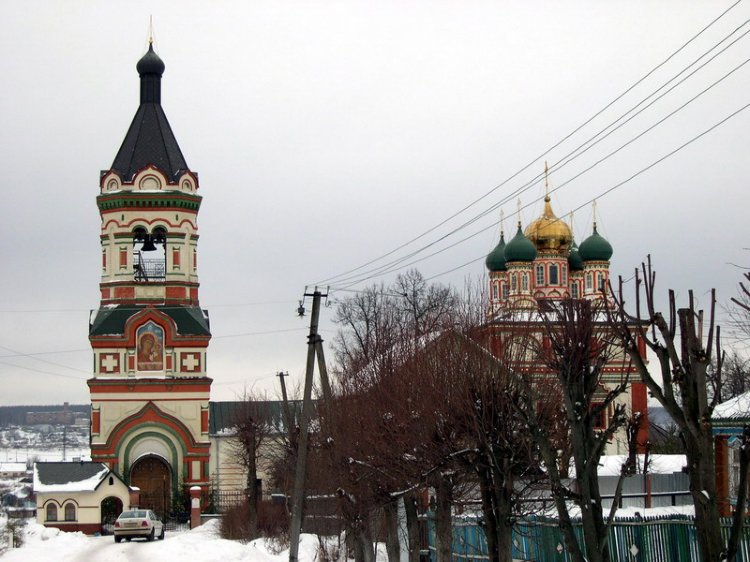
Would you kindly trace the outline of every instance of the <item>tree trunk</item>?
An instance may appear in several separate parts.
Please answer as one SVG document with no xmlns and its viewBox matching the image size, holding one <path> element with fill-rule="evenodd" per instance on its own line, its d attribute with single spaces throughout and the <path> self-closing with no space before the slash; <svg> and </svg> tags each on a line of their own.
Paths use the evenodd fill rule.
<svg viewBox="0 0 750 562">
<path fill-rule="evenodd" d="M 487 545 L 489 562 L 500 562 L 498 546 L 498 523 L 496 519 L 494 495 L 492 491 L 493 485 L 490 468 L 480 467 L 477 472 L 481 495 L 481 503 L 484 522 L 483 526 Z"/>
<path fill-rule="evenodd" d="M 710 433 L 704 432 L 697 438 L 691 431 L 683 432 L 685 439 L 691 493 L 695 509 L 695 523 L 698 530 L 698 542 L 702 560 L 708 561 L 717 560 L 722 560 L 725 546 L 721 531 L 716 486 L 716 479 L 713 444 L 713 439 Z"/>
<path fill-rule="evenodd" d="M 421 548 L 418 516 L 417 503 L 417 497 L 415 492 L 410 492 L 404 496 L 404 503 L 408 544 L 408 558 L 409 562 L 419 562 L 420 558 L 420 552 Z"/>
<path fill-rule="evenodd" d="M 383 506 L 386 531 L 386 549 L 389 562 L 400 562 L 400 540 L 398 510 L 399 500 L 397 500 Z"/>
<path fill-rule="evenodd" d="M 361 549 L 362 558 L 362 562 L 375 562 L 374 544 L 370 530 L 369 520 L 363 519 L 356 531 L 357 541 Z"/>
<path fill-rule="evenodd" d="M 496 533 L 497 538 L 498 562 L 512 562 L 513 544 L 512 545 L 513 519 L 513 499 L 514 491 L 513 486 L 514 480 L 510 467 L 505 463 L 500 467 L 495 467 L 495 485 Z"/>
<path fill-rule="evenodd" d="M 436 553 L 436 562 L 451 562 L 452 554 L 452 521 L 451 510 L 453 485 L 448 476 L 440 476 L 437 480 L 435 489 L 436 493 L 436 512 L 435 531 Z"/>
<path fill-rule="evenodd" d="M 247 494 L 249 506 L 249 518 L 248 523 L 250 539 L 254 539 L 258 537 L 258 514 L 259 502 L 257 482 L 257 452 L 254 446 L 256 442 L 254 431 L 251 440 L 251 450 L 248 455 Z"/>
</svg>

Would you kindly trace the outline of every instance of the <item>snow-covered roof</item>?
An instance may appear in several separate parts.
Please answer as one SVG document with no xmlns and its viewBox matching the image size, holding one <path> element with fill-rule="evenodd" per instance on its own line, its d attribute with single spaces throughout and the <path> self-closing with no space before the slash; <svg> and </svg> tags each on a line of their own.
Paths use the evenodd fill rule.
<svg viewBox="0 0 750 562">
<path fill-rule="evenodd" d="M 25 462 L 8 462 L 4 461 L 0 463 L 0 474 L 13 473 L 23 473 L 27 470 Z"/>
<path fill-rule="evenodd" d="M 678 454 L 669 455 L 665 454 L 654 454 L 648 456 L 648 463 L 647 472 L 653 474 L 666 474 L 679 473 L 687 465 L 686 456 Z M 622 466 L 626 459 L 626 455 L 605 455 L 601 457 L 597 473 L 599 477 L 608 476 L 620 476 Z M 645 459 L 645 455 L 639 453 L 636 460 L 637 467 L 636 471 L 640 474 L 643 473 L 643 466 Z M 570 476 L 575 478 L 575 470 L 572 461 Z"/>
<path fill-rule="evenodd" d="M 711 420 L 733 420 L 750 418 L 750 391 L 745 393 L 717 405 L 714 410 Z"/>
<path fill-rule="evenodd" d="M 109 467 L 103 463 L 93 462 L 39 462 L 34 464 L 34 476 L 33 487 L 35 492 L 40 493 L 73 492 L 94 491 L 98 486 L 110 473 Z"/>
</svg>

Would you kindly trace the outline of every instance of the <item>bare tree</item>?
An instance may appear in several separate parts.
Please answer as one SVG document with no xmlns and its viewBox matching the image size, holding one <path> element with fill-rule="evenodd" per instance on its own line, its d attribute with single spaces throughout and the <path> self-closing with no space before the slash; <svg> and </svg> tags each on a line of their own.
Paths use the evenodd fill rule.
<svg viewBox="0 0 750 562">
<path fill-rule="evenodd" d="M 559 301 L 540 301 L 540 312 L 544 338 L 538 345 L 536 352 L 546 368 L 546 373 L 518 372 L 518 380 L 525 388 L 519 404 L 519 411 L 526 421 L 546 468 L 566 545 L 573 561 L 606 562 L 610 560 L 608 535 L 622 491 L 623 479 L 635 470 L 637 420 L 629 425 L 626 405 L 617 399 L 628 388 L 627 368 L 619 381 L 605 381 L 605 369 L 617 356 L 618 350 L 608 342 L 601 324 L 596 322 L 596 312 L 591 300 L 568 300 Z M 629 455 L 622 468 L 612 507 L 606 518 L 603 512 L 597 469 L 607 443 L 627 427 Z M 574 490 L 565 485 L 558 447 L 554 435 L 543 418 L 544 408 L 553 407 L 558 400 L 565 417 L 575 470 L 576 486 Z M 571 500 L 580 507 L 583 532 L 583 546 L 575 537 L 567 502 Z"/>
<path fill-rule="evenodd" d="M 744 273 L 745 282 L 739 282 L 738 296 L 730 298 L 735 307 L 729 310 L 730 317 L 735 328 L 746 335 L 744 336 L 750 337 L 750 272 Z"/>
<path fill-rule="evenodd" d="M 669 291 L 669 312 L 667 316 L 656 310 L 654 294 L 655 275 L 649 259 L 640 270 L 636 270 L 635 315 L 626 313 L 622 278 L 614 305 L 610 312 L 610 323 L 650 392 L 662 405 L 672 418 L 678 429 L 685 450 L 691 495 L 694 503 L 698 542 L 702 560 L 734 560 L 745 510 L 746 483 L 742 482 L 738 494 L 734 524 L 728 544 L 722 537 L 719 515 L 720 504 L 727 499 L 717 497 L 716 468 L 711 421 L 712 413 L 722 394 L 724 356 L 720 343 L 720 329 L 715 322 L 716 296 L 712 289 L 708 316 L 697 309 L 693 293 L 689 292 L 687 307 L 678 309 L 674 291 Z M 643 342 L 656 356 L 656 367 L 649 366 L 639 350 Z M 748 472 L 746 464 L 739 469 L 743 475 Z M 750 446 L 746 433 L 743 450 Z M 642 303 L 645 298 L 645 318 L 642 314 Z M 743 454 L 742 462 L 747 463 L 748 454 Z"/>
<path fill-rule="evenodd" d="M 249 508 L 249 516 L 248 526 L 251 539 L 258 537 L 258 516 L 261 492 L 258 476 L 262 445 L 268 441 L 271 434 L 275 431 L 268 402 L 260 399 L 250 393 L 246 393 L 235 417 L 233 425 L 234 433 L 234 440 L 232 444 L 232 451 L 239 464 L 246 470 L 246 495 Z"/>
</svg>

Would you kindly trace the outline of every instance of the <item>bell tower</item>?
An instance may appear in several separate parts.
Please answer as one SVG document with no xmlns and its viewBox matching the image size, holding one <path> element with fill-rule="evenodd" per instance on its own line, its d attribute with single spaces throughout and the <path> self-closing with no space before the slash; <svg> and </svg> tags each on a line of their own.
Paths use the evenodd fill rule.
<svg viewBox="0 0 750 562">
<path fill-rule="evenodd" d="M 97 204 L 101 220 L 101 306 L 90 315 L 89 336 L 94 356 L 94 375 L 88 382 L 91 398 L 91 460 L 104 462 L 119 473 L 127 483 L 141 488 L 141 504 L 167 516 L 173 495 L 194 485 L 207 489 L 209 460 L 208 414 L 211 380 L 206 373 L 206 353 L 211 336 L 207 311 L 200 309 L 198 294 L 197 252 L 198 234 L 197 217 L 201 201 L 197 174 L 189 169 L 161 105 L 161 80 L 166 66 L 151 45 L 136 66 L 140 79 L 140 105 L 110 168 L 101 172 Z"/>
</svg>

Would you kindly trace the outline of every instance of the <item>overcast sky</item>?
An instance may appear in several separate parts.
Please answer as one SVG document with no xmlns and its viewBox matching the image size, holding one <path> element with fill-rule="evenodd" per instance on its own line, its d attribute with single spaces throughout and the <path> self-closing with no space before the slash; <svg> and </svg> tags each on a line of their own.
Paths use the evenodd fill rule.
<svg viewBox="0 0 750 562">
<path fill-rule="evenodd" d="M 717 287 L 722 303 L 735 294 L 742 266 L 750 265 L 748 214 L 750 109 L 742 111 L 711 132 L 606 195 L 600 196 L 750 103 L 750 64 L 742 67 L 668 119 L 668 115 L 750 57 L 749 3 L 739 4 L 590 123 L 583 125 L 731 6 L 733 1 L 491 2 L 474 1 L 198 2 L 2 1 L 0 149 L 2 200 L 0 207 L 0 404 L 87 403 L 92 356 L 87 337 L 89 310 L 98 306 L 100 272 L 99 217 L 95 202 L 100 170 L 109 169 L 138 105 L 139 83 L 134 65 L 147 49 L 149 15 L 153 15 L 156 50 L 166 64 L 161 101 L 190 168 L 199 174 L 203 202 L 199 216 L 200 304 L 210 312 L 212 332 L 208 364 L 213 400 L 233 399 L 248 388 L 277 396 L 277 370 L 289 371 L 292 385 L 304 378 L 307 320 L 294 314 L 305 287 L 368 263 L 434 227 L 488 192 L 475 206 L 387 259 L 419 250 L 496 205 L 500 207 L 411 259 L 426 277 L 458 286 L 484 275 L 484 257 L 498 241 L 500 208 L 506 213 L 505 231 L 514 231 L 519 187 L 524 226 L 542 212 L 543 183 L 536 180 L 549 160 L 553 206 L 559 217 L 576 208 L 574 231 L 579 244 L 591 231 L 591 199 L 598 196 L 599 231 L 613 244 L 612 272 L 626 276 L 650 253 L 657 268 L 660 289 L 675 288 L 683 299 L 692 287 L 703 304 L 708 302 L 708 288 Z M 660 96 L 677 83 L 668 81 L 742 25 L 738 32 L 711 52 L 711 57 L 736 38 L 737 42 L 591 149 L 557 170 L 571 152 L 660 88 Z M 659 125 L 583 175 L 577 175 L 666 117 Z M 329 308 L 321 318 L 322 336 L 330 341 L 335 331 Z M 369 278 L 351 288 L 392 279 L 392 274 Z M 334 299 L 351 294 L 331 288 Z M 430 255 L 467 237 L 450 249 Z"/>
</svg>

